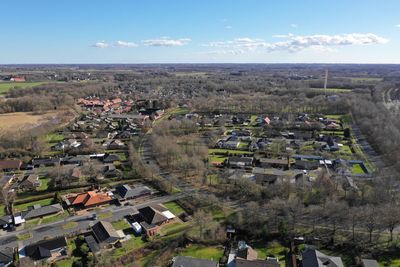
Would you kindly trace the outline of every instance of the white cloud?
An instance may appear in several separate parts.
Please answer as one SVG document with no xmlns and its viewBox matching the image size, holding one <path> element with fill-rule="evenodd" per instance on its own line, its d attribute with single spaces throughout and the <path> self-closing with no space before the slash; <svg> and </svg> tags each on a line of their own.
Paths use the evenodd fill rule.
<svg viewBox="0 0 400 267">
<path fill-rule="evenodd" d="M 398 25 L 395 25 L 395 27 L 400 28 L 400 24 L 396 24 Z"/>
<path fill-rule="evenodd" d="M 385 44 L 390 40 L 371 33 L 364 34 L 358 33 L 351 33 L 353 34 L 329 35 L 318 35 L 300 36 L 291 34 L 285 35 L 275 35 L 272 37 L 287 39 L 283 41 L 269 43 L 263 39 L 241 38 L 225 41 L 219 41 L 211 42 L 205 45 L 206 46 L 223 49 L 220 53 L 226 53 L 229 51 L 236 51 L 236 53 L 241 53 L 255 51 L 263 51 L 270 52 L 284 50 L 292 52 L 296 52 L 307 49 L 310 49 L 318 51 L 333 51 L 337 48 L 342 46 L 357 45 Z"/>
<path fill-rule="evenodd" d="M 232 29 L 232 26 L 231 25 L 227 25 L 226 24 L 225 29 L 229 29 L 227 30 Z"/>
<path fill-rule="evenodd" d="M 297 28 L 298 26 L 299 25 L 293 23 L 289 25 L 293 28 Z"/>
<path fill-rule="evenodd" d="M 92 47 L 101 48 L 105 48 L 109 47 L 109 44 L 104 41 L 101 41 L 97 42 L 95 44 L 91 45 Z"/>
<path fill-rule="evenodd" d="M 142 40 L 142 43 L 147 46 L 153 46 L 158 47 L 165 46 L 165 47 L 182 46 L 186 45 L 192 40 L 188 38 L 172 39 L 168 37 L 162 37 L 158 39 L 156 39 Z"/>
<path fill-rule="evenodd" d="M 125 48 L 133 48 L 138 46 L 137 44 L 133 42 L 117 41 L 114 43 L 114 47 Z"/>
</svg>

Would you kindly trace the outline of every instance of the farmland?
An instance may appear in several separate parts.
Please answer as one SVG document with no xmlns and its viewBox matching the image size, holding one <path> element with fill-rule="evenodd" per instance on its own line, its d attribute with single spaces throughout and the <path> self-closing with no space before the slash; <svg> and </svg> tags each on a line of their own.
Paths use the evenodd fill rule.
<svg viewBox="0 0 400 267">
<path fill-rule="evenodd" d="M 38 124 L 43 123 L 52 119 L 56 118 L 59 112 L 49 112 L 41 114 L 37 114 L 24 112 L 16 112 L 13 113 L 0 114 L 0 131 L 3 131 L 7 132 L 11 130 L 27 128 L 31 128 L 38 125 Z"/>
<path fill-rule="evenodd" d="M 44 84 L 49 82 L 24 82 L 20 83 L 10 82 L 0 82 L 0 95 L 3 94 L 5 94 L 10 90 L 14 88 L 23 89 L 30 88 Z"/>
</svg>

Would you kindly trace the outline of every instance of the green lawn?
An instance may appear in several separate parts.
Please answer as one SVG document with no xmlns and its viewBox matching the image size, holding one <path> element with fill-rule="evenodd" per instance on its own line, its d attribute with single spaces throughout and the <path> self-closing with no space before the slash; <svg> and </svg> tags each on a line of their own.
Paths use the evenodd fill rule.
<svg viewBox="0 0 400 267">
<path fill-rule="evenodd" d="M 112 253 L 112 258 L 117 258 L 122 256 L 130 252 L 135 249 L 137 249 L 143 247 L 147 244 L 147 242 L 143 240 L 141 236 L 136 236 L 132 235 L 132 237 L 130 240 L 123 242 L 122 247 L 120 248 L 115 249 Z"/>
<path fill-rule="evenodd" d="M 63 220 L 64 218 L 68 217 L 68 216 L 67 212 L 62 212 L 64 213 L 57 214 L 46 216 L 43 218 L 41 224 L 46 224 L 51 222 Z"/>
<path fill-rule="evenodd" d="M 50 178 L 40 178 L 41 185 L 40 186 L 40 187 L 37 188 L 38 191 L 44 191 L 48 189 L 48 185 L 50 181 Z"/>
<path fill-rule="evenodd" d="M 170 210 L 173 214 L 177 216 L 183 213 L 184 211 L 180 205 L 174 201 L 172 202 L 164 203 L 164 206 Z"/>
<path fill-rule="evenodd" d="M 365 174 L 365 173 L 360 164 L 353 164 L 352 167 L 352 174 Z"/>
<path fill-rule="evenodd" d="M 46 198 L 46 199 L 30 202 L 22 204 L 16 205 L 14 206 L 14 210 L 16 211 L 20 211 L 27 210 L 29 206 L 32 206 L 36 204 L 41 204 L 39 205 L 44 206 L 51 205 L 53 202 L 54 198 Z"/>
<path fill-rule="evenodd" d="M 243 149 L 248 148 L 249 144 L 249 142 L 245 142 L 241 141 L 240 143 L 239 141 L 239 145 L 238 148 Z"/>
<path fill-rule="evenodd" d="M 23 241 L 21 240 L 26 240 L 31 238 L 32 236 L 32 234 L 28 232 L 28 233 L 23 234 L 19 234 L 17 235 L 17 239 Z"/>
<path fill-rule="evenodd" d="M 56 143 L 64 140 L 65 138 L 65 136 L 61 134 L 55 133 L 51 133 L 53 134 L 49 134 L 45 136 L 45 140 L 50 143 Z"/>
<path fill-rule="evenodd" d="M 338 115 L 330 114 L 331 115 L 326 115 L 324 116 L 330 119 L 339 120 L 342 118 L 342 115 Z"/>
<path fill-rule="evenodd" d="M 64 225 L 63 224 L 63 229 L 70 229 L 78 226 L 78 223 L 76 222 L 70 221 L 72 222 L 69 222 Z"/>
<path fill-rule="evenodd" d="M 254 244 L 254 248 L 258 253 L 258 259 L 265 259 L 269 256 L 272 256 L 278 258 L 279 262 L 282 267 L 285 266 L 285 256 L 288 249 L 282 245 L 277 241 L 273 241 L 266 244 L 262 242 L 257 242 L 259 243 Z"/>
<path fill-rule="evenodd" d="M 129 224 L 125 219 L 120 219 L 122 220 L 117 220 L 119 221 L 112 222 L 113 227 L 117 230 L 122 230 L 132 227 Z"/>
<path fill-rule="evenodd" d="M 349 146 L 348 145 L 344 145 L 342 146 L 341 146 L 339 151 L 342 153 L 351 154 L 349 155 L 353 154 Z"/>
<path fill-rule="evenodd" d="M 382 267 L 396 267 L 400 266 L 400 258 L 396 258 L 398 259 L 390 259 L 379 261 L 379 266 Z"/>
<path fill-rule="evenodd" d="M 2 204 L 0 204 L 0 216 L 2 216 L 6 215 L 5 206 Z"/>
<path fill-rule="evenodd" d="M 108 218 L 112 216 L 112 212 L 105 212 L 107 213 L 102 213 L 98 215 L 98 217 L 100 220 Z"/>
<path fill-rule="evenodd" d="M 47 83 L 50 83 L 48 82 L 0 82 L 0 94 L 4 94 L 8 92 L 10 90 L 14 88 L 18 88 L 23 89 L 30 88 Z"/>
<path fill-rule="evenodd" d="M 228 159 L 227 158 L 226 156 L 216 155 L 209 155 L 208 158 L 209 162 L 212 163 L 214 162 L 221 163 L 223 162 Z"/>
<path fill-rule="evenodd" d="M 174 223 L 170 223 L 162 227 L 161 233 L 164 235 L 168 235 L 175 234 L 181 232 L 185 230 L 192 225 L 189 223 L 176 222 Z"/>
<path fill-rule="evenodd" d="M 40 218 L 37 218 L 33 219 L 26 221 L 24 225 L 24 229 L 29 229 L 34 227 L 37 226 L 40 220 Z"/>
<path fill-rule="evenodd" d="M 382 78 L 372 77 L 352 77 L 350 78 L 352 83 L 358 84 L 363 83 L 376 83 L 382 81 Z"/>
<path fill-rule="evenodd" d="M 185 249 L 180 255 L 185 256 L 189 256 L 202 259 L 206 259 L 218 261 L 223 255 L 223 249 L 219 247 L 209 246 L 211 247 L 205 247 L 198 245 L 191 245 Z"/>
<path fill-rule="evenodd" d="M 53 265 L 56 267 L 72 267 L 74 260 L 75 259 L 69 258 L 71 259 L 66 259 L 59 261 L 58 261 Z"/>
</svg>

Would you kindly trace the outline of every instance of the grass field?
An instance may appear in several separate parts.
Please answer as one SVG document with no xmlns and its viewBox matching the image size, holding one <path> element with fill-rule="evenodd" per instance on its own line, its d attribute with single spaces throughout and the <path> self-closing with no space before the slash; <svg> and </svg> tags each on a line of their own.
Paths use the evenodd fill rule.
<svg viewBox="0 0 400 267">
<path fill-rule="evenodd" d="M 177 216 L 183 213 L 184 211 L 181 206 L 177 203 L 173 201 L 174 202 L 169 202 L 164 204 L 164 206 L 170 210 L 173 214 Z"/>
<path fill-rule="evenodd" d="M 50 178 L 40 178 L 41 185 L 39 185 L 41 186 L 36 189 L 39 191 L 43 191 L 48 189 L 48 184 L 50 180 Z"/>
<path fill-rule="evenodd" d="M 50 112 L 38 115 L 33 115 L 32 113 L 24 112 L 18 112 L 14 113 L 10 113 L 0 114 L 0 131 L 5 131 L 7 132 L 13 130 L 13 131 L 18 130 L 24 128 L 30 128 L 48 120 L 53 117 L 57 116 L 57 112 Z"/>
<path fill-rule="evenodd" d="M 326 91 L 329 93 L 348 93 L 352 91 L 352 89 L 348 88 L 350 89 L 338 88 L 327 88 Z M 312 90 L 319 92 L 324 92 L 325 90 L 324 88 L 309 88 Z"/>
<path fill-rule="evenodd" d="M 4 94 L 8 92 L 10 90 L 14 88 L 18 88 L 23 89 L 30 88 L 47 83 L 49 82 L 0 82 L 0 94 Z"/>
<path fill-rule="evenodd" d="M 202 259 L 205 259 L 218 261 L 223 255 L 223 249 L 218 247 L 205 247 L 198 245 L 192 245 L 187 248 L 180 254 L 183 256 L 189 256 Z"/>
<path fill-rule="evenodd" d="M 352 83 L 356 84 L 369 83 L 376 83 L 382 81 L 382 78 L 368 77 L 352 77 L 350 78 Z"/>
<path fill-rule="evenodd" d="M 257 243 L 254 245 L 254 249 L 258 252 L 258 259 L 263 259 L 263 260 L 270 256 L 272 256 L 278 258 L 281 267 L 285 266 L 285 257 L 288 250 L 289 249 L 281 245 L 278 241 L 274 241 L 269 243 L 264 246 L 263 242 Z"/>
<path fill-rule="evenodd" d="M 113 227 L 117 230 L 122 230 L 130 228 L 130 227 L 129 223 L 124 219 L 120 219 L 122 220 L 117 220 L 119 221 L 112 222 Z"/>
</svg>

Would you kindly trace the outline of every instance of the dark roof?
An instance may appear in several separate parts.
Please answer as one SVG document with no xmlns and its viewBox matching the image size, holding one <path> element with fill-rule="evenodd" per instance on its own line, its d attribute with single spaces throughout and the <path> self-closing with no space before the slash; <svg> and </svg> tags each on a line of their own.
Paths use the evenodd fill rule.
<svg viewBox="0 0 400 267">
<path fill-rule="evenodd" d="M 114 154 L 109 154 L 105 156 L 103 160 L 103 162 L 110 162 L 119 161 L 120 159 L 120 157 L 118 155 Z"/>
<path fill-rule="evenodd" d="M 343 263 L 340 257 L 335 257 L 326 255 L 319 251 L 314 249 L 306 249 L 302 254 L 302 263 L 303 267 L 344 267 Z"/>
<path fill-rule="evenodd" d="M 93 235 L 89 235 L 85 237 L 85 240 L 88 245 L 89 249 L 94 253 L 100 250 L 100 248 Z"/>
<path fill-rule="evenodd" d="M 201 259 L 199 259 L 191 257 L 182 256 L 178 256 L 173 259 L 173 263 L 172 267 L 214 267 L 218 266 L 218 263 L 216 261 Z"/>
<path fill-rule="evenodd" d="M 146 222 L 151 225 L 159 224 L 167 220 L 167 217 L 162 214 L 163 211 L 167 211 L 167 209 L 160 205 L 151 205 L 153 206 L 148 206 L 140 209 L 138 210 L 141 215 Z"/>
<path fill-rule="evenodd" d="M 253 162 L 253 158 L 251 157 L 229 157 L 229 159 L 228 159 L 230 163 L 237 163 L 241 162 L 246 163 L 251 163 Z"/>
<path fill-rule="evenodd" d="M 51 205 L 35 208 L 25 211 L 22 212 L 22 218 L 24 218 L 26 220 L 33 218 L 40 217 L 56 213 L 63 211 L 63 209 L 61 205 L 59 204 L 54 204 L 52 205 Z"/>
<path fill-rule="evenodd" d="M 114 243 L 119 240 L 119 237 L 111 223 L 104 221 L 100 221 L 91 227 L 94 235 L 99 243 Z"/>
<path fill-rule="evenodd" d="M 278 267 L 280 266 L 278 262 L 274 261 L 264 260 L 248 260 L 237 258 L 235 260 L 236 267 Z"/>
<path fill-rule="evenodd" d="M 11 262 L 13 262 L 14 258 L 14 249 L 9 247 L 5 247 L 0 250 L 0 265 L 5 265 Z"/>
<path fill-rule="evenodd" d="M 0 170 L 9 169 L 19 169 L 21 167 L 22 163 L 22 161 L 20 160 L 0 160 Z"/>
<path fill-rule="evenodd" d="M 2 226 L 6 224 L 12 223 L 12 216 L 8 215 L 7 215 L 0 217 L 0 226 Z"/>
<path fill-rule="evenodd" d="M 377 261 L 372 259 L 362 259 L 362 261 L 363 267 L 379 267 L 379 265 Z"/>
<path fill-rule="evenodd" d="M 35 158 L 33 159 L 32 160 L 32 164 L 35 165 L 50 165 L 60 163 L 61 158 Z"/>
<path fill-rule="evenodd" d="M 53 238 L 55 239 L 44 240 L 40 241 L 34 244 L 29 245 L 25 247 L 25 255 L 30 257 L 35 260 L 38 260 L 46 258 L 51 256 L 51 251 L 57 249 L 62 248 L 67 246 L 66 238 L 64 237 Z"/>
<path fill-rule="evenodd" d="M 126 199 L 138 197 L 146 194 L 150 194 L 151 192 L 151 190 L 146 186 L 141 186 L 132 188 L 128 185 L 120 185 L 122 186 L 118 186 L 117 189 L 118 192 L 121 197 Z"/>
</svg>

